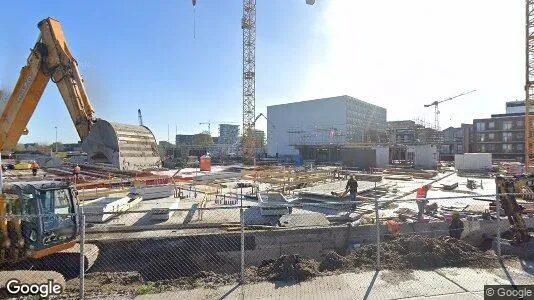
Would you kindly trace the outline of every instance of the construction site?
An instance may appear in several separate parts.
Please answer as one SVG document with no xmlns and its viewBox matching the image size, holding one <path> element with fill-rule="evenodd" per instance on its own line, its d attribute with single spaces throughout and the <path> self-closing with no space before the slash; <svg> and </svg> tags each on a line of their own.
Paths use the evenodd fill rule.
<svg viewBox="0 0 534 300">
<path fill-rule="evenodd" d="M 527 39 L 526 100 L 513 107 L 520 109 L 500 116 L 463 125 L 457 129 L 441 130 L 439 105 L 477 91 L 471 90 L 428 103 L 435 121 L 430 125 L 416 120 L 388 121 L 386 108 L 346 95 L 267 106 L 266 115 L 255 110 L 256 0 L 244 0 L 241 27 L 243 32 L 242 101 L 234 107 L 242 109 L 242 123 L 199 121 L 199 135 L 176 134 L 174 143 L 158 141 L 138 109 L 139 124 L 124 124 L 98 118 L 62 27 L 60 21 L 50 17 L 37 22 L 38 37 L 13 89 L 0 95 L 3 101 L 0 113 L 1 193 L 0 204 L 0 295 L 4 298 L 25 296 L 10 294 L 5 283 L 13 277 L 28 284 L 50 280 L 62 283 L 63 291 L 57 298 L 72 299 L 90 297 L 105 299 L 109 295 L 130 298 L 138 295 L 212 288 L 235 284 L 298 283 L 351 273 L 385 270 L 404 274 L 446 268 L 493 270 L 504 266 L 531 265 L 534 254 L 534 147 L 531 106 L 534 102 L 533 19 L 534 1 L 527 1 Z M 56 84 L 81 141 L 70 149 L 58 151 L 58 141 L 47 149 L 20 150 L 20 138 L 33 135 L 27 126 L 49 81 Z M 504 132 L 501 144 L 519 138 L 523 148 L 514 146 L 504 155 L 479 150 L 478 136 Z M 518 282 L 533 283 L 534 270 L 516 267 Z M 521 117 L 515 125 L 490 125 L 496 118 Z M 258 130 L 255 123 L 262 117 L 267 120 L 266 132 Z M 219 124 L 219 138 L 213 139 L 211 125 Z M 511 159 L 514 150 L 522 151 L 519 159 Z M 321 1 L 306 0 L 312 7 Z M 461 229 L 450 227 L 461 221 Z M 65 28 L 69 35 L 77 33 Z"/>
</svg>

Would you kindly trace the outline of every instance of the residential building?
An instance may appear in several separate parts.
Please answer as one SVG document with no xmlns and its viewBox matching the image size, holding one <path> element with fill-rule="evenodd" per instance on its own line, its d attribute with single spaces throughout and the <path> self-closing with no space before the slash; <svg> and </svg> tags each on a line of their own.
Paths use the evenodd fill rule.
<svg viewBox="0 0 534 300">
<path fill-rule="evenodd" d="M 236 144 L 239 140 L 239 125 L 225 124 L 219 124 L 219 136 L 217 144 L 226 145 L 232 145 Z"/>
<path fill-rule="evenodd" d="M 518 161 L 523 162 L 524 158 L 524 115 L 525 109 L 524 102 L 516 101 L 506 103 L 506 114 L 493 114 L 490 118 L 473 120 L 473 130 L 474 138 L 473 142 L 474 152 L 492 153 L 493 159 Z"/>
<path fill-rule="evenodd" d="M 193 145 L 193 142 L 195 135 L 178 134 L 177 136 L 176 134 L 176 139 L 175 139 L 177 147 L 178 146 L 184 146 Z"/>
<path fill-rule="evenodd" d="M 263 148 L 265 145 L 265 133 L 263 130 L 259 130 L 255 129 L 254 134 L 256 148 Z"/>
<path fill-rule="evenodd" d="M 267 133 L 268 139 L 267 151 L 270 156 L 297 156 L 300 148 L 305 147 L 320 148 L 326 145 L 331 145 L 334 149 L 338 146 L 363 142 L 367 131 L 372 130 L 386 132 L 386 109 L 349 96 L 341 96 L 268 106 L 267 111 Z"/>
<path fill-rule="evenodd" d="M 441 132 L 440 151 L 440 160 L 454 160 L 454 155 L 457 154 L 469 153 L 471 150 L 472 138 L 472 134 L 473 126 L 470 124 L 461 124 L 461 127 L 456 128 L 450 127 L 446 129 Z"/>
<path fill-rule="evenodd" d="M 438 135 L 436 131 L 432 128 L 427 125 L 420 122 L 416 122 L 412 120 L 403 120 L 399 121 L 387 121 L 387 128 L 388 142 L 392 144 L 411 145 L 432 144 L 436 144 Z"/>
</svg>

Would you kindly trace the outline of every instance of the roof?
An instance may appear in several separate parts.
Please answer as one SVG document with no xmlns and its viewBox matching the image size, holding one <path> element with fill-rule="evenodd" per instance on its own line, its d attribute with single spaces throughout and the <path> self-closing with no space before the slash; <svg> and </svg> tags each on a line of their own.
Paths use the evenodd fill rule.
<svg viewBox="0 0 534 300">
<path fill-rule="evenodd" d="M 273 107 L 277 107 L 281 106 L 299 104 L 304 103 L 308 103 L 316 101 L 322 101 L 326 100 L 331 101 L 346 99 L 349 99 L 359 101 L 368 105 L 369 105 L 386 110 L 386 109 L 382 107 L 372 103 L 362 100 L 358 98 L 347 95 L 340 95 L 338 96 L 326 97 L 314 99 L 311 99 L 299 101 L 284 103 L 272 105 L 269 105 L 268 108 Z"/>
</svg>

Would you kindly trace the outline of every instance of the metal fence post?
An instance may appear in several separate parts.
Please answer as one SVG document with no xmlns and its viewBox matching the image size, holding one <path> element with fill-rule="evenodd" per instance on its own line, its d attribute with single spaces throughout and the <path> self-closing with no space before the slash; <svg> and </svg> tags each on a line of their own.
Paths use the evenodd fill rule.
<svg viewBox="0 0 534 300">
<path fill-rule="evenodd" d="M 500 214 L 501 208 L 501 204 L 498 188 L 496 191 L 496 206 L 497 226 L 497 237 L 496 235 L 497 243 L 497 255 L 500 260 L 501 256 L 501 221 Z"/>
<path fill-rule="evenodd" d="M 243 202 L 243 198 L 241 194 L 240 209 L 240 216 L 241 234 L 240 232 L 241 238 L 241 242 L 240 240 L 241 245 L 240 254 L 241 254 L 240 265 L 240 283 L 243 284 L 244 282 L 245 259 L 245 246 L 244 225 L 244 219 Z"/>
<path fill-rule="evenodd" d="M 84 254 L 85 224 L 85 216 L 83 212 L 83 207 L 82 210 L 80 217 L 80 270 L 79 274 L 80 278 L 79 277 L 80 283 L 80 289 L 79 293 L 80 299 L 84 299 L 85 277 L 85 258 Z"/>
<path fill-rule="evenodd" d="M 378 197 L 376 194 L 376 181 L 375 183 L 374 191 L 375 193 L 375 207 L 376 227 L 376 231 L 377 251 L 377 259 L 376 263 L 377 265 L 377 270 L 381 270 L 381 266 L 380 249 L 381 251 L 380 242 L 380 225 L 379 216 L 378 201 Z"/>
</svg>

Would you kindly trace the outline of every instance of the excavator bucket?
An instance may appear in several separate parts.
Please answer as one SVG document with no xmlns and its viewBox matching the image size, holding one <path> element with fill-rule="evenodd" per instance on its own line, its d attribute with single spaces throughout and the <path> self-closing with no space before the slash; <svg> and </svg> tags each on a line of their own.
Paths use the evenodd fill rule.
<svg viewBox="0 0 534 300">
<path fill-rule="evenodd" d="M 94 124 L 88 136 L 82 143 L 82 150 L 87 153 L 89 161 L 93 163 L 100 163 L 114 167 L 120 170 L 131 171 L 137 171 L 145 169 L 161 167 L 162 163 L 161 159 L 158 153 L 157 143 L 154 135 L 149 128 L 142 126 L 114 123 L 99 119 Z"/>
</svg>

